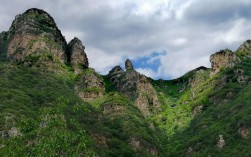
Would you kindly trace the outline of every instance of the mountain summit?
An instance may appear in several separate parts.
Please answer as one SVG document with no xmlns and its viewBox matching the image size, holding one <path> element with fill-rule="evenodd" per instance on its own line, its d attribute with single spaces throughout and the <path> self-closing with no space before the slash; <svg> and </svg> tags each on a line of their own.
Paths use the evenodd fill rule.
<svg viewBox="0 0 251 157">
<path fill-rule="evenodd" d="M 251 68 L 251 41 L 247 40 L 234 52 L 228 49 L 218 51 L 210 56 L 211 68 L 199 67 L 174 80 L 154 80 L 136 71 L 131 60 L 127 59 L 124 67 L 116 66 L 106 75 L 101 75 L 89 66 L 89 61 L 83 43 L 76 37 L 67 44 L 64 37 L 51 16 L 43 10 L 32 8 L 17 16 L 8 31 L 0 33 L 0 125 L 0 156 L 58 156 L 127 157 L 134 156 L 138 157 L 199 156 L 251 156 L 251 138 L 250 134 L 251 128 Z"/>
</svg>

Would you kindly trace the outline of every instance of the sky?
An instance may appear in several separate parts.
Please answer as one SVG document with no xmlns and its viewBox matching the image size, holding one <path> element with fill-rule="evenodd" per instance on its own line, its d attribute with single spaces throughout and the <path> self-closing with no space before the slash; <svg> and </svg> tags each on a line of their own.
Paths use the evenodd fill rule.
<svg viewBox="0 0 251 157">
<path fill-rule="evenodd" d="M 1 0 L 0 13 L 0 32 L 8 30 L 15 16 L 24 12 L 30 8 L 37 8 L 45 10 L 52 16 L 68 42 L 74 37 L 78 37 L 86 47 L 85 51 L 89 59 L 90 66 L 98 72 L 102 74 L 107 74 L 114 66 L 119 65 L 124 69 L 124 61 L 128 58 L 132 60 L 135 68 L 139 72 L 155 79 L 173 79 L 181 76 L 191 70 L 201 66 L 210 67 L 209 59 L 210 55 L 222 49 L 228 48 L 234 51 L 245 41 L 251 38 L 251 0 L 118 0 L 50 0 L 26 0 L 21 2 L 20 0 Z"/>
</svg>

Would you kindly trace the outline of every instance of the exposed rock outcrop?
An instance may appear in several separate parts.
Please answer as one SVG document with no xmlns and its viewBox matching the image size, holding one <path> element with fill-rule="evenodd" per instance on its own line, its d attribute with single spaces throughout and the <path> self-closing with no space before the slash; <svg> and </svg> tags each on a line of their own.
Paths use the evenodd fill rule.
<svg viewBox="0 0 251 157">
<path fill-rule="evenodd" d="M 28 10 L 24 13 L 20 15 L 17 15 L 10 28 L 9 33 L 7 51 L 7 56 L 13 61 L 24 61 L 27 56 L 33 55 L 37 56 L 43 54 L 49 54 L 53 57 L 57 58 L 61 62 L 65 62 L 65 54 L 66 42 L 60 31 L 57 27 L 53 19 L 49 14 L 42 10 L 33 8 Z"/>
<path fill-rule="evenodd" d="M 8 135 L 11 137 L 23 136 L 22 135 L 22 134 L 18 128 L 14 127 L 13 127 L 8 131 Z"/>
<path fill-rule="evenodd" d="M 132 63 L 128 58 L 125 63 L 125 66 L 126 70 L 134 70 L 134 68 Z"/>
<path fill-rule="evenodd" d="M 248 57 L 250 58 L 251 56 L 251 40 L 248 40 L 246 41 L 242 44 L 241 45 L 237 50 L 236 53 L 240 56 L 245 58 Z"/>
<path fill-rule="evenodd" d="M 111 103 L 112 104 L 105 104 L 103 107 L 103 113 L 108 116 L 110 117 L 119 116 L 125 114 L 126 109 L 123 105 L 119 104 L 115 104 Z"/>
<path fill-rule="evenodd" d="M 103 147 L 108 147 L 107 142 L 109 142 L 110 139 L 109 139 L 103 135 L 95 133 L 93 133 L 92 135 L 91 133 L 91 138 L 92 138 L 95 144 Z"/>
<path fill-rule="evenodd" d="M 249 128 L 248 127 L 244 125 L 245 126 L 240 126 L 238 130 L 238 133 L 245 139 L 247 139 L 249 135 Z"/>
<path fill-rule="evenodd" d="M 234 66 L 235 64 L 239 62 L 239 59 L 236 54 L 231 51 L 232 50 L 224 49 L 226 50 L 222 50 L 210 56 L 211 68 L 211 75 L 214 75 L 218 73 L 221 69 L 226 68 L 230 68 Z"/>
<path fill-rule="evenodd" d="M 222 150 L 225 145 L 225 141 L 223 137 L 223 135 L 219 135 L 219 139 L 217 143 L 217 148 L 221 150 L 221 148 Z"/>
<path fill-rule="evenodd" d="M 86 69 L 77 77 L 79 77 L 78 80 L 76 87 L 75 85 L 75 90 L 81 99 L 85 101 L 91 101 L 97 98 L 99 98 L 103 97 L 105 90 L 104 83 L 102 77 L 97 74 L 96 73 L 93 69 Z"/>
<path fill-rule="evenodd" d="M 157 93 L 152 85 L 147 79 L 144 75 L 140 75 L 139 78 L 137 85 L 137 92 L 136 105 L 141 111 L 144 115 L 150 116 L 150 114 L 155 112 L 159 110 L 160 108 L 160 104 L 157 95 Z"/>
<path fill-rule="evenodd" d="M 134 100 L 135 100 L 135 104 L 139 109 L 145 116 L 149 116 L 150 114 L 155 112 L 159 110 L 160 106 L 159 101 L 157 95 L 157 93 L 152 85 L 148 79 L 143 75 L 134 70 L 131 61 L 127 59 L 125 63 L 126 71 L 125 71 L 119 66 L 114 67 L 109 73 L 108 76 L 111 81 L 116 87 L 118 91 L 124 94 Z"/>
<path fill-rule="evenodd" d="M 74 70 L 77 74 L 81 72 L 81 70 L 82 70 L 89 67 L 88 59 L 86 54 L 84 50 L 85 50 L 85 48 L 82 43 L 79 39 L 75 37 L 75 38 L 71 40 L 67 46 L 67 50 L 68 62 L 72 65 Z"/>
<path fill-rule="evenodd" d="M 129 143 L 132 147 L 134 150 L 135 151 L 142 151 L 147 152 L 153 156 L 158 156 L 158 152 L 156 148 L 156 147 L 153 146 L 148 143 L 147 142 L 137 138 L 131 138 L 129 142 Z"/>
</svg>

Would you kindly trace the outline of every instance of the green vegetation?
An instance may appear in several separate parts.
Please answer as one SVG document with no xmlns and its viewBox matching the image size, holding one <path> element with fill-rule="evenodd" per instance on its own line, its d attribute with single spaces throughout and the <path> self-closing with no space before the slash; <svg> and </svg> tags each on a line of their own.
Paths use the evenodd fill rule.
<svg viewBox="0 0 251 157">
<path fill-rule="evenodd" d="M 241 83 L 237 81 L 241 74 L 236 74 L 236 69 L 242 69 L 245 76 L 250 78 L 251 71 L 250 68 L 251 59 L 247 59 L 231 69 L 226 69 L 212 79 L 210 79 L 201 85 L 213 84 L 214 81 L 217 84 L 211 90 L 208 87 L 203 90 L 203 94 L 198 98 L 203 100 L 201 101 L 194 101 L 191 106 L 202 104 L 203 108 L 201 113 L 196 115 L 190 120 L 190 124 L 181 132 L 177 132 L 169 141 L 176 141 L 168 144 L 166 149 L 170 151 L 165 156 L 241 156 L 251 156 L 250 145 L 250 136 L 241 135 L 241 131 L 243 128 L 250 131 L 251 122 L 250 124 L 251 114 L 250 101 L 251 87 L 248 83 L 248 79 L 244 82 Z M 219 135 L 223 135 L 225 142 L 225 146 L 221 149 L 216 146 L 219 140 Z"/>
<path fill-rule="evenodd" d="M 98 99 L 91 104 L 84 102 L 75 94 L 74 85 L 78 79 L 72 77 L 73 73 L 66 68 L 64 72 L 58 73 L 46 69 L 46 68 L 34 66 L 30 67 L 8 63 L 0 63 L 0 71 L 1 75 L 0 84 L 0 112 L 1 110 L 0 119 L 0 132 L 6 136 L 0 136 L 0 156 L 38 156 L 46 154 L 50 156 L 91 156 L 96 153 L 102 156 L 151 156 L 149 152 L 144 152 L 144 147 L 160 149 L 158 141 L 160 134 L 149 127 L 150 121 L 146 119 L 128 98 L 119 93 L 109 92 L 102 98 Z M 143 146 L 135 151 L 130 143 L 131 138 L 140 139 Z M 10 137 L 9 132 L 12 128 L 16 128 L 20 132 L 21 136 L 16 136 Z M 109 107 L 113 105 L 121 106 L 122 109 L 118 111 L 112 108 L 109 114 Z M 86 73 L 94 71 L 89 69 L 85 71 Z M 106 109 L 108 112 L 104 112 L 105 106 L 109 106 Z M 35 59 L 31 57 L 26 59 Z"/>
<path fill-rule="evenodd" d="M 107 77 L 98 75 L 93 69 L 86 69 L 78 76 L 74 74 L 71 67 L 65 66 L 60 73 L 41 67 L 34 66 L 30 67 L 3 62 L 0 63 L 0 71 L 1 75 L 0 84 L 0 128 L 2 135 L 0 139 L 0 156 L 39 156 L 43 154 L 49 154 L 49 156 L 92 156 L 96 154 L 103 156 L 153 156 L 150 150 L 157 150 L 159 156 L 250 156 L 250 136 L 246 134 L 250 129 L 251 125 L 250 121 L 251 117 L 250 99 L 251 91 L 250 81 L 251 71 L 251 59 L 243 59 L 243 61 L 232 68 L 226 69 L 211 78 L 207 69 L 191 71 L 179 79 L 167 81 L 161 80 L 151 80 L 158 94 L 162 110 L 157 114 L 153 114 L 148 118 L 144 117 L 131 99 L 116 91 L 115 87 Z M 89 103 L 83 101 L 75 94 L 74 85 L 85 75 L 95 75 L 104 80 L 105 90 L 105 95 Z M 225 144 L 222 149 L 218 148 L 219 134 L 223 137 Z M 49 54 L 43 53 L 41 60 L 53 59 Z M 27 62 L 36 61 L 36 56 L 26 58 Z M 10 135 L 12 129 L 17 130 L 17 136 Z M 140 144 L 136 149 L 133 141 Z M 93 91 L 100 89 L 87 89 Z"/>
</svg>

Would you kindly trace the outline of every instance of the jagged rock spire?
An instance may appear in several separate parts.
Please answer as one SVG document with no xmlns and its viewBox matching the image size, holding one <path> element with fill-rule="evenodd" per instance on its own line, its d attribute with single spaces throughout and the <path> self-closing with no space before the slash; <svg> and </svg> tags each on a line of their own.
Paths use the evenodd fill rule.
<svg viewBox="0 0 251 157">
<path fill-rule="evenodd" d="M 125 66 L 126 70 L 134 70 L 134 68 L 132 63 L 128 58 L 125 62 Z"/>
<path fill-rule="evenodd" d="M 88 68 L 89 66 L 89 64 L 87 56 L 84 50 L 85 50 L 85 48 L 82 43 L 78 38 L 74 37 L 75 38 L 71 40 L 67 46 L 68 57 L 68 61 L 73 65 L 81 65 L 85 68 Z"/>
</svg>

